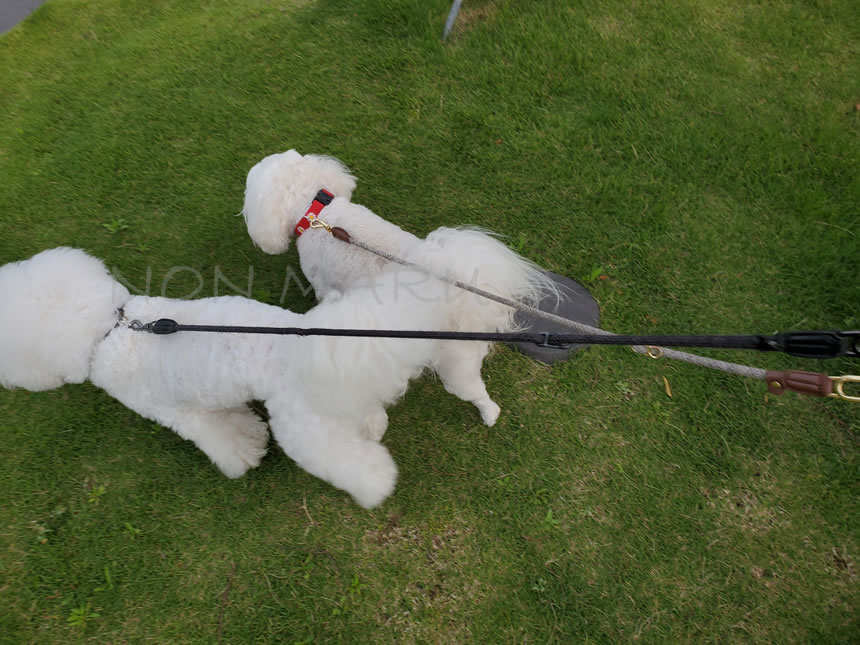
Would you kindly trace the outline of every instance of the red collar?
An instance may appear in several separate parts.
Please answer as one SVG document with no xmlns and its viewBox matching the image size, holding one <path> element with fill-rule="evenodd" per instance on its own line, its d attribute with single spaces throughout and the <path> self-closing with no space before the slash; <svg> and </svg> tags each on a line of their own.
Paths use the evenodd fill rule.
<svg viewBox="0 0 860 645">
<path fill-rule="evenodd" d="M 305 215 L 301 218 L 294 229 L 296 237 L 300 236 L 309 228 L 311 224 L 318 216 L 322 209 L 330 203 L 334 198 L 333 194 L 322 188 L 316 195 Z"/>
</svg>

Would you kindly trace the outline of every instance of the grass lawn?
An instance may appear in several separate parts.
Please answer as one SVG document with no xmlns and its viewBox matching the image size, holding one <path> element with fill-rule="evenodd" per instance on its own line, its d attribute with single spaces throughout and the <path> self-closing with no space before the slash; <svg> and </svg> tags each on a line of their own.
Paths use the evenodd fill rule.
<svg viewBox="0 0 860 645">
<path fill-rule="evenodd" d="M 545 268 L 584 281 L 600 303 L 605 328 L 630 333 L 761 333 L 804 328 L 860 328 L 860 5 L 850 0 L 655 0 L 466 0 L 450 40 L 439 42 L 450 0 L 50 0 L 0 42 L 0 264 L 60 245 L 80 246 L 97 255 L 140 292 L 213 295 L 218 274 L 245 291 L 251 269 L 253 297 L 305 311 L 313 302 L 293 281 L 284 293 L 285 267 L 298 271 L 297 256 L 268 257 L 251 244 L 240 216 L 246 172 L 264 155 L 290 148 L 340 157 L 360 179 L 354 200 L 421 236 L 439 226 L 466 223 L 492 228 Z M 499 424 L 486 429 L 472 406 L 449 396 L 433 378 L 424 377 L 392 411 L 386 442 L 402 471 L 396 492 L 381 508 L 369 512 L 298 468 L 277 448 L 241 480 L 227 480 L 193 445 L 138 416 L 89 384 L 40 393 L 0 390 L 0 642 L 318 643 L 859 642 L 858 522 L 860 406 L 833 400 L 766 396 L 764 384 L 608 347 L 594 348 L 550 369 L 502 347 L 484 364 L 489 391 L 503 408 Z M 767 368 L 859 373 L 856 361 L 807 362 L 780 356 L 711 352 L 713 356 Z"/>
</svg>

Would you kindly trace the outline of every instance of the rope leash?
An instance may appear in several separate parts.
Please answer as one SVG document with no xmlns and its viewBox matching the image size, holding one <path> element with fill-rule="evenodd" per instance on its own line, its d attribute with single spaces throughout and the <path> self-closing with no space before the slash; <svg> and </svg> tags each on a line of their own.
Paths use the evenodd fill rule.
<svg viewBox="0 0 860 645">
<path fill-rule="evenodd" d="M 860 403 L 860 397 L 846 394 L 844 388 L 847 383 L 860 383 L 860 376 L 847 375 L 834 377 L 819 373 L 796 370 L 771 371 L 699 356 L 665 348 L 671 346 L 777 351 L 804 358 L 860 357 L 860 331 L 824 331 L 783 333 L 770 336 L 757 335 L 737 336 L 718 335 L 714 336 L 619 335 L 575 321 L 508 299 L 456 280 L 439 276 L 432 276 L 448 284 L 531 315 L 578 330 L 580 334 L 453 332 L 413 330 L 376 330 L 200 325 L 184 325 L 170 319 L 161 319 L 145 324 L 137 320 L 123 323 L 133 330 L 165 335 L 183 331 L 198 332 L 271 334 L 283 335 L 361 337 L 533 343 L 541 347 L 564 349 L 573 344 L 590 344 L 631 346 L 634 351 L 656 359 L 664 357 L 764 381 L 772 394 L 781 395 L 787 390 L 813 396 L 830 397 Z M 316 217 L 310 223 L 310 228 L 323 229 L 337 238 L 392 262 L 434 275 L 422 267 L 353 239 L 345 229 L 331 226 Z"/>
<path fill-rule="evenodd" d="M 779 396 L 788 389 L 799 393 L 820 396 L 831 396 L 833 389 L 841 395 L 845 382 L 857 382 L 860 377 L 850 375 L 831 377 L 825 374 L 797 370 L 771 371 L 665 348 L 658 345 L 631 345 L 632 351 L 657 359 L 665 357 L 699 366 L 766 382 L 770 392 Z M 525 304 L 516 302 L 467 284 L 444 277 L 434 276 L 446 283 L 536 317 L 551 321 L 583 333 L 610 336 L 616 335 L 610 332 L 553 314 Z M 343 228 L 330 226 L 325 221 L 318 219 L 311 224 L 312 228 L 325 230 L 336 238 L 395 263 L 428 272 L 421 267 L 355 239 Z M 860 397 L 839 396 L 847 400 L 860 401 Z"/>
<path fill-rule="evenodd" d="M 809 358 L 860 357 L 857 347 L 860 332 L 796 332 L 773 335 L 649 336 L 605 334 L 562 334 L 517 332 L 501 333 L 416 330 L 382 330 L 210 325 L 181 324 L 171 319 L 161 319 L 145 324 L 135 320 L 126 323 L 130 329 L 160 335 L 168 335 L 181 332 L 235 333 L 310 336 L 447 340 L 532 343 L 542 347 L 565 349 L 572 344 L 590 344 L 624 346 L 633 345 L 699 347 L 764 351 L 776 351 Z M 791 371 L 770 374 L 771 391 L 778 394 L 787 389 L 811 395 L 825 396 L 858 402 L 860 398 L 845 394 L 844 387 L 846 383 L 860 383 L 860 376 L 833 377 L 809 372 Z"/>
</svg>

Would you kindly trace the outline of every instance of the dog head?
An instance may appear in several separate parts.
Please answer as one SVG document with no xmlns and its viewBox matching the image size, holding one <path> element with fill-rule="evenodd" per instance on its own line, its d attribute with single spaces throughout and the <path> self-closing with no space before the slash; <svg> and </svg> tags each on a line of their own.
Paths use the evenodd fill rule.
<svg viewBox="0 0 860 645">
<path fill-rule="evenodd" d="M 0 269 L 0 384 L 6 388 L 20 387 L 33 391 L 52 389 L 67 383 L 80 383 L 88 378 L 93 349 L 115 325 L 118 319 L 117 310 L 130 298 L 127 289 L 112 278 L 102 262 L 78 249 L 58 248 L 40 253 L 25 261 L 3 265 Z"/>
<path fill-rule="evenodd" d="M 321 155 L 302 155 L 293 149 L 266 157 L 252 168 L 247 177 L 243 214 L 249 234 L 256 245 L 269 254 L 285 253 L 294 234 L 294 227 L 306 212 L 314 197 L 320 189 L 325 189 L 335 196 L 350 199 L 356 184 L 356 179 L 341 162 L 334 158 Z"/>
</svg>

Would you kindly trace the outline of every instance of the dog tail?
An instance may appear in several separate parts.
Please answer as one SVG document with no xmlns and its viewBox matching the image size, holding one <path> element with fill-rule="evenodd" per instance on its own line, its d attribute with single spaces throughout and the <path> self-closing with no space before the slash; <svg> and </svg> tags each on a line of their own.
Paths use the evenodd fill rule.
<svg viewBox="0 0 860 645">
<path fill-rule="evenodd" d="M 91 354 L 95 346 L 116 324 L 118 311 L 130 297 L 128 291 L 111 276 L 101 261 L 77 249 L 62 247 L 42 252 L 25 261 L 3 265 L 0 269 L 0 382 L 6 388 L 19 387 L 34 391 L 52 389 L 67 383 L 81 383 L 89 377 Z"/>
<path fill-rule="evenodd" d="M 554 282 L 535 264 L 510 249 L 493 234 L 485 230 L 471 227 L 450 228 L 442 227 L 430 233 L 423 244 L 417 245 L 409 259 L 439 277 L 456 280 L 521 304 L 536 306 L 546 297 L 557 303 L 559 294 Z M 511 331 L 515 329 L 514 309 L 471 293 L 452 287 L 451 298 L 456 298 L 455 305 L 449 309 L 454 319 L 450 321 L 455 329 L 477 331 Z"/>
</svg>

